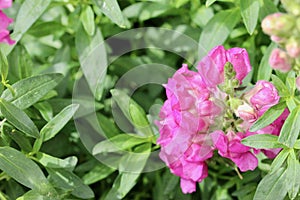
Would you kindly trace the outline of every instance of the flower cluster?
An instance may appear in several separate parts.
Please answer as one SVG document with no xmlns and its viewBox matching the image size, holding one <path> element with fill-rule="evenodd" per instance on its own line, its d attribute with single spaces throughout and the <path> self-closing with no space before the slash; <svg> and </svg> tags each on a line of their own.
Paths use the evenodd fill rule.
<svg viewBox="0 0 300 200">
<path fill-rule="evenodd" d="M 5 13 L 1 10 L 12 6 L 12 0 L 0 0 L 0 42 L 4 42 L 10 44 L 10 45 L 15 43 L 14 42 L 10 37 L 10 33 L 7 29 L 9 25 L 10 24 L 14 21 L 13 20 L 7 17 Z"/>
<path fill-rule="evenodd" d="M 235 92 L 235 88 L 239 87 L 243 80 L 251 70 L 248 54 L 245 49 L 239 48 L 233 48 L 225 50 L 223 46 L 217 46 L 209 52 L 207 56 L 200 61 L 197 68 L 197 72 L 189 70 L 187 65 L 183 65 L 165 85 L 167 98 L 160 112 L 160 120 L 158 124 L 160 135 L 157 142 L 161 147 L 160 157 L 170 169 L 173 174 L 181 177 L 181 188 L 184 193 L 190 193 L 196 190 L 195 182 L 201 182 L 208 174 L 208 160 L 213 157 L 213 153 L 216 149 L 219 155 L 232 161 L 241 171 L 254 170 L 258 164 L 255 154 L 261 151 L 242 145 L 241 140 L 249 135 L 267 133 L 278 135 L 284 120 L 287 116 L 288 111 L 284 112 L 278 119 L 267 127 L 254 133 L 249 131 L 250 126 L 267 110 L 272 106 L 278 103 L 279 99 L 277 91 L 273 85 L 266 81 L 259 81 L 256 86 L 240 97 Z M 281 149 L 274 150 L 262 150 L 268 157 L 273 158 Z"/>
<path fill-rule="evenodd" d="M 299 22 L 300 10 L 300 0 L 281 0 L 281 2 L 288 13 L 276 13 L 266 16 L 262 22 L 262 28 L 265 33 L 269 35 L 274 42 L 279 46 L 273 50 L 271 54 L 269 59 L 269 63 L 272 68 L 280 71 L 285 73 L 293 70 L 297 73 L 298 77 L 300 83 L 300 36 L 299 38 L 300 32 Z M 300 84 L 296 86 L 300 88 Z"/>
</svg>

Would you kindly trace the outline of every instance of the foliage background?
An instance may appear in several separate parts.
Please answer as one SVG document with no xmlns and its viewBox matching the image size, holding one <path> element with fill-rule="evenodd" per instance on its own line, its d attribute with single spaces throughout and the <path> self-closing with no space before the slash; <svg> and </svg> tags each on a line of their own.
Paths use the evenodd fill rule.
<svg viewBox="0 0 300 200">
<path fill-rule="evenodd" d="M 113 90 L 115 84 L 126 72 L 142 64 L 159 63 L 177 69 L 185 62 L 191 67 L 213 47 L 222 43 L 226 48 L 237 46 L 248 49 L 253 70 L 244 83 L 250 85 L 261 79 L 269 80 L 273 71 L 268 64 L 268 58 L 271 51 L 276 45 L 271 42 L 268 36 L 264 35 L 260 27 L 261 20 L 267 15 L 283 9 L 278 0 L 124 0 L 15 0 L 12 8 L 4 10 L 15 21 L 11 28 L 13 37 L 18 43 L 12 47 L 1 43 L 1 49 L 7 56 L 9 66 L 7 79 L 15 92 L 15 97 L 3 85 L 0 106 L 3 120 L 1 126 L 0 167 L 2 171 L 0 175 L 0 199 L 140 199 L 253 199 L 257 185 L 270 169 L 270 160 L 260 159 L 259 168 L 252 172 L 243 173 L 242 181 L 233 169 L 225 163 L 221 164 L 217 161 L 210 163 L 209 177 L 200 183 L 196 194 L 183 195 L 179 186 L 179 178 L 173 175 L 165 168 L 146 173 L 130 173 L 119 169 L 125 166 L 140 166 L 136 171 L 141 172 L 150 152 L 158 149 L 155 143 L 158 133 L 153 123 L 159 110 L 152 105 L 162 104 L 165 98 L 163 87 L 155 84 L 148 84 L 138 89 L 132 97 L 130 114 L 126 115 L 123 99 L 129 98 L 125 91 Z M 71 118 L 78 108 L 78 104 L 88 110 L 95 105 L 96 119 L 101 128 L 94 126 L 95 121 L 89 121 L 89 111 L 84 114 L 84 120 L 90 127 L 89 131 L 97 133 L 101 138 L 113 138 L 116 145 L 130 152 L 145 152 L 144 157 L 128 157 L 116 160 L 118 168 L 111 168 L 99 162 L 85 147 Z M 131 131 L 137 133 L 149 130 L 153 135 L 150 140 L 124 134 L 114 122 L 110 104 L 113 99 L 131 123 Z M 197 47 L 188 45 L 173 38 L 164 38 L 158 30 L 147 29 L 142 35 L 135 34 L 119 37 L 115 35 L 131 28 L 154 27 L 170 29 L 188 36 L 198 43 Z M 133 48 L 137 46 L 136 37 L 140 37 L 149 45 L 159 41 L 166 46 L 175 46 L 177 52 L 185 54 L 184 58 L 175 53 L 156 48 L 134 50 L 119 57 L 106 68 L 109 59 L 114 59 L 121 47 L 128 45 Z M 74 98 L 74 85 L 85 75 L 93 91 L 95 99 Z M 100 77 L 100 87 L 96 87 L 88 79 L 89 75 L 84 69 L 85 65 L 106 74 Z M 110 146 L 102 139 L 94 152 L 108 153 Z M 111 43 L 106 43 L 104 48 L 96 46 L 110 37 L 115 37 Z M 88 56 L 96 51 L 97 56 Z M 141 125 L 146 129 L 140 130 Z"/>
</svg>

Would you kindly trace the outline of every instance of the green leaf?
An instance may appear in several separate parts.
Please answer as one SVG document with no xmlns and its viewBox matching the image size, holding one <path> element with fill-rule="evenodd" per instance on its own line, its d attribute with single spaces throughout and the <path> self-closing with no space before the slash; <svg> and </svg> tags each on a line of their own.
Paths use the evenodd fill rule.
<svg viewBox="0 0 300 200">
<path fill-rule="evenodd" d="M 22 196 L 17 198 L 16 200 L 59 200 L 59 198 L 57 197 L 50 197 L 45 195 L 41 195 L 38 191 L 34 190 L 31 190 L 27 192 Z"/>
<path fill-rule="evenodd" d="M 2 82 L 6 80 L 8 73 L 8 61 L 6 57 L 0 48 L 0 70 Z"/>
<path fill-rule="evenodd" d="M 272 73 L 272 69 L 269 64 L 269 58 L 272 51 L 277 45 L 275 43 L 271 43 L 268 47 L 266 51 L 265 51 L 262 59 L 259 66 L 257 74 L 257 80 L 267 80 L 267 82 L 270 78 Z"/>
<path fill-rule="evenodd" d="M 83 182 L 80 178 L 73 173 L 69 171 L 62 169 L 56 169 L 46 168 L 48 173 L 49 173 L 49 181 L 51 182 L 58 187 L 65 190 L 70 191 L 71 191 L 71 194 L 77 197 L 84 199 L 89 199 L 94 197 L 94 194 L 92 190 L 86 185 Z"/>
<path fill-rule="evenodd" d="M 288 182 L 287 182 L 289 190 L 288 188 L 289 199 L 295 199 L 298 194 L 300 186 L 300 165 L 299 160 L 297 160 L 294 150 L 290 150 L 290 155 L 287 160 L 287 164 L 288 164 L 286 172 L 287 174 L 287 178 Z"/>
<path fill-rule="evenodd" d="M 290 150 L 286 148 L 282 150 L 276 157 L 273 161 L 271 167 L 270 171 L 272 172 L 270 173 L 276 172 L 284 163 L 290 152 Z"/>
<path fill-rule="evenodd" d="M 14 27 L 14 31 L 11 36 L 16 42 L 16 45 L 19 40 L 20 40 L 24 33 L 30 28 L 49 6 L 51 2 L 51 0 L 32 0 L 28 1 L 24 1 L 17 13 L 18 13 L 15 22 Z M 11 51 L 14 46 L 7 46 L 6 53 L 7 54 Z"/>
<path fill-rule="evenodd" d="M 300 149 L 300 140 L 297 140 L 295 143 L 294 148 L 296 149 Z"/>
<path fill-rule="evenodd" d="M 296 89 L 296 79 L 293 77 L 287 77 L 286 82 L 287 88 L 288 88 L 291 95 L 292 96 L 293 96 Z"/>
<path fill-rule="evenodd" d="M 153 136 L 153 132 L 150 126 L 150 124 L 143 109 L 137 104 L 135 103 L 130 103 L 129 108 L 129 112 L 133 123 L 136 128 L 141 131 L 144 135 L 149 137 Z"/>
<path fill-rule="evenodd" d="M 111 168 L 101 163 L 98 163 L 100 164 L 96 166 L 86 174 L 82 177 L 84 184 L 89 185 L 97 182 L 104 179 L 117 170 L 112 168 Z"/>
<path fill-rule="evenodd" d="M 97 119 L 98 119 L 97 121 L 101 128 L 104 133 L 104 135 L 108 138 L 110 138 L 119 134 L 120 132 L 113 120 L 111 120 L 104 115 L 100 114 L 102 113 L 97 113 Z"/>
<path fill-rule="evenodd" d="M 276 6 L 275 6 L 273 1 L 271 0 L 261 0 L 259 1 L 260 3 L 260 15 L 259 17 L 261 21 L 268 15 L 274 13 L 278 12 L 278 10 Z"/>
<path fill-rule="evenodd" d="M 175 8 L 180 8 L 181 7 L 189 2 L 189 0 L 176 0 L 174 3 Z"/>
<path fill-rule="evenodd" d="M 121 10 L 117 1 L 118 0 L 93 0 L 93 1 L 100 10 L 109 18 L 115 23 L 122 28 L 130 28 L 131 25 L 127 18 L 124 16 Z"/>
<path fill-rule="evenodd" d="M 7 89 L 2 93 L 1 98 L 11 102 L 16 106 L 21 109 L 24 109 L 29 107 L 34 104 L 44 96 L 57 85 L 62 80 L 63 76 L 63 75 L 55 73 L 51 74 L 44 74 L 35 76 L 21 80 L 14 84 L 12 86 L 15 92 L 15 97 L 11 94 L 10 90 Z"/>
<path fill-rule="evenodd" d="M 9 137 L 18 144 L 19 147 L 23 150 L 27 152 L 30 152 L 32 150 L 32 146 L 30 142 L 26 136 L 22 133 L 14 129 L 15 128 L 6 123 L 4 123 L 1 128 L 1 132 Z"/>
<path fill-rule="evenodd" d="M 9 63 L 9 77 L 8 79 L 14 83 L 15 82 L 28 77 L 27 75 L 31 76 L 32 74 L 32 64 L 31 66 L 32 61 L 28 59 L 30 57 L 24 46 L 18 45 L 17 45 L 12 52 L 11 51 L 7 58 Z M 28 63 L 28 67 L 27 65 Z"/>
<path fill-rule="evenodd" d="M 29 188 L 36 190 L 41 194 L 48 194 L 51 196 L 55 196 L 56 192 L 51 186 L 44 175 L 40 168 L 33 161 L 28 158 L 22 153 L 10 147 L 0 147 L 0 169 L 4 171 L 8 175 L 23 185 Z"/>
<path fill-rule="evenodd" d="M 204 28 L 200 36 L 199 45 L 199 54 L 200 58 L 202 58 L 215 46 L 223 44 L 230 34 L 240 19 L 240 13 L 239 9 L 233 9 L 231 10 L 221 11 L 214 16 L 208 23 Z"/>
<path fill-rule="evenodd" d="M 284 168 L 279 169 L 273 173 L 268 174 L 262 179 L 258 185 L 254 198 L 254 200 L 263 200 L 261 199 L 268 200 L 272 200 L 276 199 L 277 200 L 284 199 L 287 193 L 287 185 L 286 172 Z"/>
<path fill-rule="evenodd" d="M 240 5 L 241 13 L 244 23 L 249 34 L 252 35 L 254 31 L 257 24 L 257 22 L 259 14 L 259 0 L 240 0 Z"/>
<path fill-rule="evenodd" d="M 137 180 L 145 165 L 150 154 L 151 149 L 151 145 L 152 144 L 148 143 L 140 146 L 135 150 L 135 153 L 130 153 L 124 156 L 122 160 L 122 162 L 120 170 L 129 170 L 127 171 L 122 171 L 120 175 L 116 178 L 112 188 L 108 193 L 106 197 L 105 196 L 105 200 L 120 199 L 124 198 L 128 192 L 132 189 L 137 182 Z"/>
<path fill-rule="evenodd" d="M 52 119 L 41 129 L 40 133 L 42 136 L 44 141 L 50 140 L 52 138 L 64 127 L 73 116 L 79 107 L 79 105 L 77 104 L 71 104 L 65 108 L 58 114 Z"/>
<path fill-rule="evenodd" d="M 145 21 L 149 19 L 157 17 L 164 14 L 165 13 L 171 9 L 171 7 L 169 4 L 165 4 L 154 2 L 138 2 L 140 3 L 136 3 L 129 6 L 124 9 L 124 15 L 129 18 L 138 18 L 140 22 L 141 21 Z"/>
<path fill-rule="evenodd" d="M 91 7 L 90 6 L 86 6 L 84 7 L 83 8 L 83 9 L 81 13 L 80 19 L 85 30 L 88 35 L 92 36 L 94 34 L 95 30 L 94 13 Z"/>
<path fill-rule="evenodd" d="M 271 75 L 272 81 L 272 82 L 275 86 L 279 93 L 279 94 L 281 97 L 285 97 L 290 96 L 289 91 L 287 87 L 283 82 L 283 81 L 276 76 L 275 75 Z"/>
<path fill-rule="evenodd" d="M 60 23 L 56 21 L 51 21 L 43 22 L 37 21 L 39 22 L 35 24 L 28 30 L 28 34 L 32 35 L 36 37 L 42 37 L 53 34 L 55 35 L 56 32 L 61 32 L 65 31 L 65 27 Z"/>
<path fill-rule="evenodd" d="M 50 168 L 63 168 L 69 170 L 73 170 L 76 165 L 78 160 L 77 157 L 73 156 L 63 159 L 57 158 L 47 154 L 40 152 L 39 151 L 36 155 L 36 159 L 44 166 Z"/>
<path fill-rule="evenodd" d="M 247 146 L 253 147 L 254 148 L 263 149 L 280 148 L 284 147 L 284 145 L 280 144 L 278 141 L 278 136 L 273 135 L 269 134 L 255 134 L 257 135 L 252 135 L 247 137 L 242 140 L 242 143 Z"/>
<path fill-rule="evenodd" d="M 270 108 L 250 127 L 250 131 L 253 132 L 257 131 L 269 125 L 270 124 L 280 116 L 284 111 L 286 107 L 285 102 L 280 102 L 279 104 L 275 105 Z"/>
<path fill-rule="evenodd" d="M 6 119 L 13 125 L 20 130 L 25 133 L 29 136 L 36 138 L 39 138 L 40 136 L 39 132 L 37 128 L 31 119 L 28 117 L 26 113 L 11 103 L 4 100 L 5 99 L 0 99 L 0 108 L 1 112 Z"/>
<path fill-rule="evenodd" d="M 103 39 L 101 32 L 99 28 L 97 28 L 95 33 L 92 37 L 87 34 L 82 26 L 80 26 L 76 34 L 75 41 L 76 47 L 79 57 L 80 65 L 85 77 L 92 92 L 98 101 L 101 99 L 103 87 L 101 87 L 105 78 L 106 73 L 107 69 L 107 56 L 105 47 Z"/>
<path fill-rule="evenodd" d="M 114 89 L 110 91 L 112 95 L 114 101 L 115 101 L 122 111 L 122 112 L 126 117 L 129 121 L 131 121 L 131 117 L 129 111 L 129 106 L 131 101 L 132 101 L 130 97 L 124 92 L 120 90 L 116 89 Z"/>
<path fill-rule="evenodd" d="M 281 131 L 278 140 L 281 143 L 291 148 L 293 147 L 298 137 L 300 129 L 300 106 L 299 106 L 293 110 L 287 118 L 281 129 Z"/>
<path fill-rule="evenodd" d="M 51 104 L 47 102 L 40 102 L 35 104 L 34 103 L 34 107 L 39 110 L 39 111 L 41 114 L 44 120 L 45 119 L 48 123 L 53 117 L 53 110 Z"/>
<path fill-rule="evenodd" d="M 205 2 L 206 7 L 208 7 L 213 4 L 213 3 L 217 1 L 218 0 L 206 0 L 206 4 Z"/>
<path fill-rule="evenodd" d="M 141 137 L 135 134 L 120 134 L 118 135 L 113 137 L 109 139 L 98 143 L 98 144 L 94 146 L 93 151 L 93 155 L 100 154 L 98 153 L 112 152 L 124 150 L 143 143 L 149 142 L 149 139 L 144 137 Z"/>
<path fill-rule="evenodd" d="M 286 99 L 286 104 L 289 110 L 289 111 L 293 111 L 297 106 L 296 102 L 295 102 L 293 97 L 292 96 Z"/>
</svg>

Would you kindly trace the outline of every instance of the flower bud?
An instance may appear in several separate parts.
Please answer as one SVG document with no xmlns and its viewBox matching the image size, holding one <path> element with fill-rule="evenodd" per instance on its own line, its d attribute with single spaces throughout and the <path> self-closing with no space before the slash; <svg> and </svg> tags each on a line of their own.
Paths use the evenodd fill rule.
<svg viewBox="0 0 300 200">
<path fill-rule="evenodd" d="M 300 91 L 300 77 L 299 75 L 296 79 L 296 86 L 299 91 Z"/>
<path fill-rule="evenodd" d="M 290 13 L 296 16 L 299 16 L 300 14 L 300 2 L 297 0 L 281 0 L 281 2 L 286 10 Z"/>
<path fill-rule="evenodd" d="M 289 39 L 285 46 L 286 49 L 289 56 L 293 58 L 296 58 L 300 56 L 300 41 L 293 37 Z"/>
<path fill-rule="evenodd" d="M 276 43 L 283 43 L 287 40 L 284 38 L 273 35 L 271 35 L 270 39 Z"/>
<path fill-rule="evenodd" d="M 279 98 L 278 92 L 274 85 L 271 83 L 267 81 L 262 80 L 257 82 L 254 88 L 249 91 L 245 94 L 245 98 L 259 113 L 263 113 L 264 112 L 268 109 L 274 105 L 278 103 L 280 96 Z"/>
<path fill-rule="evenodd" d="M 245 103 L 244 104 L 239 106 L 236 112 L 236 115 L 245 121 L 250 122 L 254 122 L 257 118 L 257 113 L 255 111 L 249 104 Z"/>
<path fill-rule="evenodd" d="M 295 19 L 294 17 L 287 14 L 279 13 L 275 13 L 270 15 L 269 15 L 263 19 L 262 24 L 262 28 L 265 33 L 269 35 L 282 36 L 286 36 L 290 35 L 295 25 Z"/>
<path fill-rule="evenodd" d="M 282 72 L 287 72 L 291 70 L 291 63 L 292 61 L 288 54 L 284 51 L 277 48 L 273 50 L 269 58 L 269 63 L 272 68 L 278 70 Z"/>
</svg>

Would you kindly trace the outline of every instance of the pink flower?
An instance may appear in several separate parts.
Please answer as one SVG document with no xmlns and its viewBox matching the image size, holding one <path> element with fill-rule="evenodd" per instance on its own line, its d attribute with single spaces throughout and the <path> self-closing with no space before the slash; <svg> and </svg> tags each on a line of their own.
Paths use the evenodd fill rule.
<svg viewBox="0 0 300 200">
<path fill-rule="evenodd" d="M 8 30 L 7 31 L 7 26 L 8 28 L 9 24 L 13 22 L 13 20 L 9 18 L 0 10 L 0 42 L 5 42 L 11 45 L 12 44 L 15 42 L 12 40 L 11 39 L 9 34 L 10 34 Z M 4 3 L 0 2 L 0 6 L 4 6 L 8 4 L 7 3 L 6 1 L 2 2 Z"/>
<path fill-rule="evenodd" d="M 251 152 L 251 148 L 246 146 L 241 143 L 241 140 L 245 137 L 243 133 L 239 133 L 235 134 L 234 132 L 230 131 L 225 135 L 224 132 L 220 131 L 216 131 L 211 134 L 211 136 L 214 144 L 219 154 L 220 155 L 233 161 L 238 167 L 242 172 L 250 170 L 254 170 L 257 166 L 258 165 L 258 161 L 254 154 Z"/>
<path fill-rule="evenodd" d="M 209 87 L 215 87 L 219 84 L 224 83 L 224 66 L 228 61 L 232 64 L 234 69 L 236 73 L 236 77 L 242 84 L 242 81 L 245 77 L 251 70 L 251 67 L 248 54 L 246 50 L 241 48 L 233 48 L 225 50 L 223 46 L 217 46 L 210 51 L 207 56 L 202 59 L 199 63 L 197 68 L 206 85 Z"/>
<path fill-rule="evenodd" d="M 284 51 L 277 48 L 273 50 L 270 56 L 269 61 L 270 66 L 274 69 L 279 70 L 283 72 L 287 72 L 291 70 L 291 63 L 292 61 L 288 54 Z"/>
<path fill-rule="evenodd" d="M 181 184 L 183 192 L 186 193 L 191 192 L 195 190 L 195 183 L 203 180 L 207 175 L 207 167 L 205 161 L 213 155 L 213 150 L 211 138 L 206 134 L 209 129 L 214 123 L 214 119 L 222 112 L 222 108 L 211 99 L 215 94 L 208 90 L 205 85 L 201 76 L 196 72 L 188 70 L 187 65 L 183 65 L 183 67 L 177 71 L 165 86 L 168 100 L 165 102 L 160 113 L 160 120 L 157 124 L 160 132 L 160 136 L 157 141 L 161 146 L 160 158 L 164 161 L 171 171 L 174 174 L 181 177 Z"/>
<path fill-rule="evenodd" d="M 256 83 L 255 87 L 245 94 L 245 97 L 248 102 L 253 106 L 253 108 L 257 110 L 258 116 L 260 116 L 268 109 L 279 102 L 280 96 L 279 98 L 278 92 L 274 85 L 272 83 L 262 80 L 261 80 Z"/>
<path fill-rule="evenodd" d="M 12 6 L 12 0 L 0 0 L 0 9 L 8 8 Z"/>
</svg>

